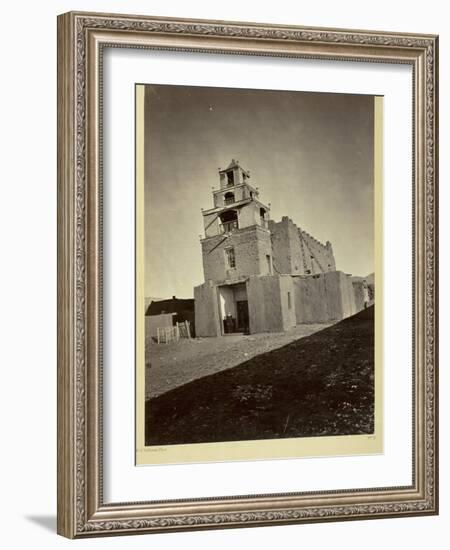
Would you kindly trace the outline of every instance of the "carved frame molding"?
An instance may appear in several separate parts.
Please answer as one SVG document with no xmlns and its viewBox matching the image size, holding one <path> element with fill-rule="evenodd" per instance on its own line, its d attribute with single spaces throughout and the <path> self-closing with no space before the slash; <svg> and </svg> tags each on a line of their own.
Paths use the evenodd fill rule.
<svg viewBox="0 0 450 550">
<path fill-rule="evenodd" d="M 437 186 L 438 40 L 436 36 L 296 27 L 217 21 L 205 21 L 71 12 L 58 17 L 58 533 L 71 538 L 96 535 L 261 525 L 432 514 L 438 513 L 437 378 Z M 413 357 L 414 361 L 413 486 L 273 495 L 264 495 L 157 502 L 103 504 L 102 495 L 102 305 L 102 192 L 101 116 L 102 52 L 104 46 L 162 49 L 248 55 L 263 55 L 374 62 L 407 63 L 413 66 L 413 112 L 414 128 L 413 211 L 414 327 Z"/>
</svg>

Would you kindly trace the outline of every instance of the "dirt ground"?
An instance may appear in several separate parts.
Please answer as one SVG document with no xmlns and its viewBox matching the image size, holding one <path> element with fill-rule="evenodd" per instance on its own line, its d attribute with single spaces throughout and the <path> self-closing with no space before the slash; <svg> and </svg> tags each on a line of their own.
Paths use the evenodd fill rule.
<svg viewBox="0 0 450 550">
<path fill-rule="evenodd" d="M 341 435 L 372 434 L 374 429 L 374 308 L 371 307 L 330 327 L 271 350 L 254 356 L 237 366 L 204 376 L 147 401 L 146 406 L 146 445 L 162 445 Z M 269 345 L 267 336 L 246 343 L 261 350 L 261 345 Z M 239 341 L 232 345 L 238 357 Z M 214 357 L 221 357 L 220 352 L 215 352 Z"/>
<path fill-rule="evenodd" d="M 327 324 L 306 324 L 297 326 L 289 331 L 281 333 L 267 333 L 251 335 L 230 335 L 212 338 L 183 339 L 176 343 L 162 344 L 155 343 L 150 337 L 146 337 L 146 400 L 152 398 L 197 379 L 234 367 L 255 356 L 283 346 L 289 343 L 311 335 L 331 325 Z"/>
</svg>

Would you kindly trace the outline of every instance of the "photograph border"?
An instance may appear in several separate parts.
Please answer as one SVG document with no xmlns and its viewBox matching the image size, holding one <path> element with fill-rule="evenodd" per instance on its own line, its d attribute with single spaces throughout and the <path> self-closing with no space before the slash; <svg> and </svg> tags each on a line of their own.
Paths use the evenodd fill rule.
<svg viewBox="0 0 450 550">
<path fill-rule="evenodd" d="M 144 207 L 145 189 L 145 89 L 153 84 L 135 83 L 135 127 L 136 137 L 135 194 L 136 242 L 135 299 L 136 415 L 136 465 L 179 464 L 270 459 L 345 456 L 360 456 L 383 453 L 384 441 L 383 400 L 383 300 L 374 301 L 374 379 L 373 383 L 374 393 L 373 433 L 350 433 L 338 435 L 302 436 L 285 438 L 257 438 L 227 441 L 204 441 L 200 443 L 160 444 L 156 445 L 157 450 L 145 444 L 146 376 L 146 340 L 145 325 L 146 311 L 144 307 L 145 263 Z M 382 246 L 383 236 L 383 140 L 384 97 L 380 95 L 366 95 L 371 98 L 373 113 L 372 138 L 373 171 L 371 175 L 373 180 L 373 202 L 372 207 L 374 222 L 371 226 L 373 233 L 373 272 L 378 296 L 383 296 L 382 274 L 383 270 Z M 296 91 L 300 96 L 361 96 L 356 94 Z M 163 87 L 206 90 L 207 86 L 182 86 L 170 84 Z M 277 93 L 277 90 L 251 89 L 254 94 Z M 239 93 L 249 88 L 224 88 Z M 280 94 L 286 93 L 281 89 Z M 221 87 L 213 90 L 225 89 Z"/>
<path fill-rule="evenodd" d="M 315 28 L 247 23 L 71 12 L 58 16 L 58 512 L 57 529 L 59 534 L 72 538 L 93 536 L 280 524 L 438 514 L 438 312 L 438 240 L 437 190 L 438 174 L 438 36 L 430 35 Z M 210 53 L 408 64 L 412 67 L 413 107 L 413 194 L 413 419 L 413 471 L 411 486 L 271 495 L 130 503 L 104 503 L 102 465 L 102 292 L 103 288 L 102 227 L 102 52 L 104 47 L 137 48 Z"/>
</svg>

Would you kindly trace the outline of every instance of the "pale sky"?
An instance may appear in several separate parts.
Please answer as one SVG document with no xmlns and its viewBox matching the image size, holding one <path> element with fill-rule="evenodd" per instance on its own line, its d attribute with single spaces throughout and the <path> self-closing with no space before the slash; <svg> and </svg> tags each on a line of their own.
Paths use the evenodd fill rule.
<svg viewBox="0 0 450 550">
<path fill-rule="evenodd" d="M 271 203 L 271 218 L 278 222 L 285 215 L 322 242 L 332 241 L 337 269 L 355 275 L 364 276 L 374 272 L 373 193 L 373 96 L 360 95 L 156 85 L 147 85 L 145 96 L 145 295 L 151 297 L 193 297 L 193 287 L 204 282 L 199 234 L 203 236 L 202 209 L 213 208 L 212 187 L 219 188 L 218 168 L 225 168 L 233 158 L 251 173 L 250 183 L 259 189 L 261 203 Z"/>
</svg>

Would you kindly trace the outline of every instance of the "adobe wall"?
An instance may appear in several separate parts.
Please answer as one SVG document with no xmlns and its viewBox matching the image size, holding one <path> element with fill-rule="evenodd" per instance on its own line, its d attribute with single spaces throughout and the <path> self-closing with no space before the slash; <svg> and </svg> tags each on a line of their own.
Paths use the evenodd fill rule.
<svg viewBox="0 0 450 550">
<path fill-rule="evenodd" d="M 255 225 L 260 225 L 260 216 L 259 211 L 260 207 L 256 202 L 252 201 L 247 204 L 238 210 L 238 222 L 240 228 L 244 228 L 249 227 Z"/>
<path fill-rule="evenodd" d="M 281 309 L 279 280 L 278 276 L 251 276 L 247 283 L 247 289 L 249 312 L 249 321 L 250 333 L 269 332 L 280 332 L 284 330 L 283 325 L 283 319 Z"/>
<path fill-rule="evenodd" d="M 226 276 L 226 255 L 224 251 L 225 247 L 230 245 L 230 239 L 224 235 L 216 235 L 216 236 L 201 240 L 204 277 L 205 281 L 212 280 L 216 281 L 225 280 Z"/>
<path fill-rule="evenodd" d="M 146 337 L 150 336 L 155 338 L 157 335 L 157 328 L 172 327 L 174 323 L 173 319 L 175 314 L 171 313 L 167 313 L 165 314 L 153 315 L 149 315 L 145 316 L 145 333 Z"/>
<path fill-rule="evenodd" d="M 269 232 L 257 226 L 235 231 L 228 236 L 222 235 L 202 240 L 202 255 L 205 281 L 211 280 L 217 282 L 238 280 L 253 274 L 264 274 L 269 272 L 267 264 L 266 255 L 272 255 L 272 250 Z M 225 251 L 229 247 L 234 247 L 236 268 L 229 268 Z"/>
<path fill-rule="evenodd" d="M 303 241 L 303 247 L 305 259 L 311 274 L 330 271 L 334 271 L 336 270 L 334 255 L 331 243 L 328 240 L 325 245 L 303 230 L 299 229 L 299 233 Z"/>
<path fill-rule="evenodd" d="M 330 317 L 328 311 L 326 296 L 325 278 L 321 276 L 316 277 L 297 277 L 293 278 L 295 293 L 295 309 L 297 324 L 308 323 L 323 323 L 329 321 Z"/>
<path fill-rule="evenodd" d="M 221 329 L 219 317 L 218 304 L 217 287 L 211 282 L 209 281 L 194 288 L 195 312 L 195 332 L 197 337 L 217 336 L 221 335 Z"/>
<path fill-rule="evenodd" d="M 356 282 L 354 279 L 352 283 L 355 302 L 356 311 L 360 311 L 365 308 L 366 304 L 369 300 L 368 292 L 366 282 L 358 280 Z"/>
<path fill-rule="evenodd" d="M 298 233 L 298 228 L 288 216 L 284 216 L 280 222 L 269 221 L 269 228 L 272 233 L 272 241 L 274 268 L 278 274 L 304 274 L 303 259 Z"/>
<path fill-rule="evenodd" d="M 298 232 L 299 230 L 297 226 L 291 222 L 288 227 L 288 235 L 290 246 L 291 274 L 304 274 L 304 267 L 305 263 L 304 252 L 301 246 Z"/>
<path fill-rule="evenodd" d="M 204 225 L 205 237 L 211 237 L 219 234 L 219 223 L 220 221 L 217 213 L 212 213 L 203 216 Z"/>
<path fill-rule="evenodd" d="M 355 299 L 352 282 L 351 275 L 346 274 L 340 271 L 334 272 L 338 274 L 341 281 L 340 286 L 341 290 L 342 302 L 342 318 L 345 318 L 354 314 L 357 312 L 355 304 Z M 332 275 L 330 272 L 328 276 Z"/>
<path fill-rule="evenodd" d="M 241 166 L 235 165 L 230 171 L 232 171 L 234 176 L 234 185 L 238 185 L 243 183 L 244 181 L 244 177 Z M 222 189 L 228 187 L 228 181 L 226 173 L 228 172 L 228 170 L 226 171 L 221 171 L 220 174 L 220 185 Z"/>
<path fill-rule="evenodd" d="M 302 230 L 287 216 L 283 216 L 280 222 L 269 221 L 269 227 L 272 233 L 272 240 L 274 263 L 277 273 L 284 274 L 302 275 L 313 274 L 335 270 L 335 264 L 334 255 L 331 243 L 329 241 L 324 245 L 308 233 Z"/>
<path fill-rule="evenodd" d="M 213 192 L 214 198 L 214 207 L 221 207 L 226 206 L 225 201 L 225 194 L 229 193 L 233 193 L 235 202 L 243 200 L 250 197 L 250 192 L 253 188 L 249 189 L 245 183 L 232 187 L 225 187 Z"/>
<path fill-rule="evenodd" d="M 329 320 L 332 321 L 339 320 L 344 318 L 344 292 L 343 287 L 345 279 L 344 280 L 345 275 L 340 272 L 333 272 L 324 274 L 326 303 L 327 307 Z"/>
<path fill-rule="evenodd" d="M 284 331 L 296 326 L 297 322 L 295 308 L 295 294 L 293 277 L 289 275 L 283 275 L 279 277 L 281 312 Z"/>
<path fill-rule="evenodd" d="M 331 320 L 340 320 L 356 313 L 355 303 L 351 278 L 351 276 L 339 271 L 335 271 L 324 274 L 326 290 L 328 313 Z"/>
<path fill-rule="evenodd" d="M 267 275 L 269 276 L 254 276 L 250 277 L 247 283 L 247 291 L 249 311 L 250 333 L 269 332 L 282 332 L 296 325 L 295 306 L 295 293 L 292 276 Z M 290 306 L 289 308 L 288 291 L 290 295 Z"/>
<path fill-rule="evenodd" d="M 340 271 L 335 271 L 311 276 L 294 278 L 295 298 L 295 308 L 297 324 L 304 323 L 320 323 L 340 320 L 356 313 L 351 277 Z"/>
</svg>

